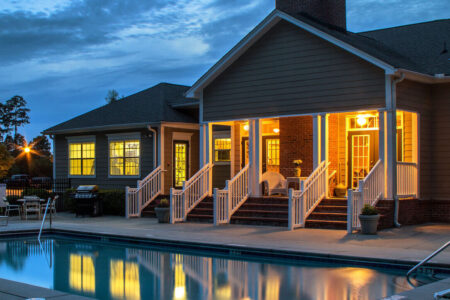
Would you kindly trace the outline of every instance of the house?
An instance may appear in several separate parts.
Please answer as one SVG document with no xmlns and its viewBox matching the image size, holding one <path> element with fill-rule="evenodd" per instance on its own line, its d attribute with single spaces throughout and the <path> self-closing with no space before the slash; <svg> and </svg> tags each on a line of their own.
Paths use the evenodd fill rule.
<svg viewBox="0 0 450 300">
<path fill-rule="evenodd" d="M 346 228 L 350 231 L 359 227 L 357 215 L 364 203 L 380 206 L 384 216 L 382 223 L 386 226 L 427 221 L 450 221 L 449 159 L 450 149 L 448 129 L 450 122 L 447 116 L 450 108 L 450 55 L 448 51 L 450 26 L 449 19 L 358 33 L 346 31 L 345 0 L 276 0 L 276 9 L 187 90 L 186 97 L 199 99 L 200 141 L 200 171 L 188 180 L 183 188 L 171 190 L 171 222 L 184 221 L 210 195 L 214 194 L 213 217 L 215 224 L 252 219 L 256 216 L 245 214 L 261 195 L 266 172 L 284 175 L 288 182 L 301 184 L 282 202 L 259 202 L 258 213 L 268 219 L 283 220 L 292 228 L 304 226 Z M 348 188 L 346 199 L 332 199 L 337 183 Z M 218 141 L 215 137 L 215 126 L 228 126 L 228 134 Z M 302 178 L 296 178 L 293 160 L 302 159 Z M 288 212 L 273 215 L 276 205 L 285 206 Z M 223 184 L 214 183 L 212 178 L 227 177 L 228 181 Z M 230 175 L 218 176 L 224 172 L 224 161 Z"/>
<path fill-rule="evenodd" d="M 169 194 L 169 187 L 181 186 L 181 183 L 196 173 L 199 165 L 198 158 L 199 133 L 198 114 L 198 101 L 194 99 L 185 99 L 184 94 L 190 87 L 165 83 L 161 83 L 155 86 L 93 110 L 45 130 L 44 133 L 52 137 L 54 154 L 54 178 L 71 178 L 71 184 L 75 187 L 82 184 L 97 184 L 100 188 L 113 189 L 122 189 L 128 186 L 135 187 L 141 181 L 158 178 L 160 184 L 157 191 L 153 190 L 153 198 L 162 193 Z"/>
</svg>

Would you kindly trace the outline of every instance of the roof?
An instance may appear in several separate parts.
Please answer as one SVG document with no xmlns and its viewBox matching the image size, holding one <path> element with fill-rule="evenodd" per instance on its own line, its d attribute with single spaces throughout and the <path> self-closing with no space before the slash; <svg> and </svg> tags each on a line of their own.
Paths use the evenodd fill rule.
<svg viewBox="0 0 450 300">
<path fill-rule="evenodd" d="M 450 19 L 408 25 L 367 32 L 353 33 L 341 28 L 322 23 L 304 14 L 290 15 L 279 10 L 275 10 L 257 26 L 199 79 L 186 94 L 190 97 L 198 97 L 200 91 L 236 60 L 250 47 L 269 30 L 279 22 L 283 20 L 291 23 L 330 42 L 339 47 L 383 69 L 389 74 L 393 73 L 396 69 L 405 69 L 411 71 L 433 76 L 439 74 L 450 75 L 450 58 L 449 53 L 443 53 L 445 43 L 450 46 Z"/>
<path fill-rule="evenodd" d="M 43 132 L 46 134 L 54 134 L 72 132 L 86 132 L 101 128 L 107 129 L 145 127 L 148 125 L 163 122 L 173 122 L 198 123 L 198 115 L 190 113 L 181 108 L 175 108 L 176 104 L 186 102 L 193 106 L 198 105 L 198 100 L 185 98 L 184 93 L 190 88 L 187 86 L 165 83 L 161 83 L 148 89 L 139 92 L 112 103 L 105 105 L 47 129 Z"/>
</svg>

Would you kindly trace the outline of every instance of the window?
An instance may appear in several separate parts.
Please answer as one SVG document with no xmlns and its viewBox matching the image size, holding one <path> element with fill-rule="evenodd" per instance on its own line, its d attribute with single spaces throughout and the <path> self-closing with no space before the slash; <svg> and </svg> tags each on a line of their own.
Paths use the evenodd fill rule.
<svg viewBox="0 0 450 300">
<path fill-rule="evenodd" d="M 272 166 L 279 166 L 280 164 L 280 140 L 278 139 L 267 139 L 267 165 Z"/>
<path fill-rule="evenodd" d="M 230 162 L 231 160 L 231 138 L 218 138 L 214 140 L 215 160 L 217 162 Z"/>
<path fill-rule="evenodd" d="M 69 143 L 69 175 L 74 176 L 95 176 L 95 142 L 89 142 L 77 143 Z"/>
<path fill-rule="evenodd" d="M 175 142 L 174 147 L 174 179 L 175 187 L 182 187 L 184 180 L 185 182 L 187 178 L 188 168 L 188 142 Z"/>
<path fill-rule="evenodd" d="M 140 140 L 119 140 L 117 141 L 110 141 L 110 149 L 109 153 L 110 161 L 110 176 L 138 176 L 140 172 Z"/>
</svg>

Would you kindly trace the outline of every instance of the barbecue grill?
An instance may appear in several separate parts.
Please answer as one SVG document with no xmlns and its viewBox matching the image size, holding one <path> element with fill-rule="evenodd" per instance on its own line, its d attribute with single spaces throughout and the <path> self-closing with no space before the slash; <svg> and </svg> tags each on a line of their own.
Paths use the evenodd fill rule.
<svg viewBox="0 0 450 300">
<path fill-rule="evenodd" d="M 83 216 L 87 215 L 94 216 L 98 216 L 102 214 L 102 203 L 98 196 L 98 185 L 80 185 L 76 190 L 74 196 L 76 204 L 76 216 Z"/>
</svg>

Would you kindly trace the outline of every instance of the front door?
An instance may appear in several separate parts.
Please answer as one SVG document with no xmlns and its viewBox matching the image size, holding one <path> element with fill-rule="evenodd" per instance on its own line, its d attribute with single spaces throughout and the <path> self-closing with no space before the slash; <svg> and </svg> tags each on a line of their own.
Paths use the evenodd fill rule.
<svg viewBox="0 0 450 300">
<path fill-rule="evenodd" d="M 350 189 L 358 189 L 359 180 L 363 180 L 368 174 L 377 161 L 378 159 L 378 131 L 369 130 L 367 131 L 354 131 L 348 132 L 348 185 Z"/>
<path fill-rule="evenodd" d="M 189 145 L 187 141 L 174 141 L 174 147 L 173 151 L 174 155 L 173 164 L 173 181 L 175 187 L 182 187 L 184 181 L 186 181 L 188 176 L 189 170 L 189 163 L 188 165 L 189 157 Z"/>
</svg>

